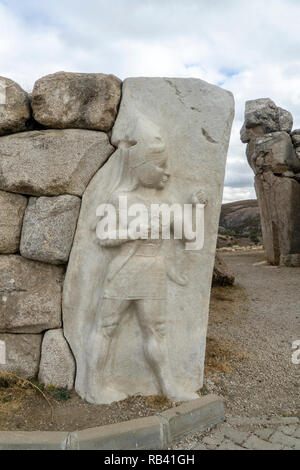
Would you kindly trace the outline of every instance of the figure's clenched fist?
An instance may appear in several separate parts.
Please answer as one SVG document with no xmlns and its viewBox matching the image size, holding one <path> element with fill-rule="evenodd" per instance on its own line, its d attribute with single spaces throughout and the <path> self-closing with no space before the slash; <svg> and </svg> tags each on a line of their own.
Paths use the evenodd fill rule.
<svg viewBox="0 0 300 470">
<path fill-rule="evenodd" d="M 192 194 L 191 200 L 193 204 L 202 204 L 206 206 L 208 204 L 208 200 L 203 190 L 200 190 Z"/>
</svg>

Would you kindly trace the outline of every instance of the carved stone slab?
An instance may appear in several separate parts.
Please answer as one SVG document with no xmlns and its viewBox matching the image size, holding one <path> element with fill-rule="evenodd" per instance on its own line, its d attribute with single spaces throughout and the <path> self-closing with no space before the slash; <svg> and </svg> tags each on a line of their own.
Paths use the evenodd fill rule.
<svg viewBox="0 0 300 470">
<path fill-rule="evenodd" d="M 63 309 L 65 335 L 73 351 L 77 364 L 76 390 L 83 398 L 94 403 L 109 403 L 134 394 L 150 395 L 163 393 L 177 400 L 191 400 L 203 384 L 205 351 L 210 293 L 224 180 L 226 158 L 234 112 L 234 103 L 231 93 L 197 79 L 131 78 L 124 81 L 121 107 L 112 133 L 112 143 L 119 149 L 95 176 L 84 194 L 82 207 L 65 283 Z M 96 235 L 97 222 L 96 211 L 101 203 L 116 203 L 118 195 L 127 195 L 130 202 L 143 202 L 148 208 L 152 203 L 187 204 L 200 190 L 208 201 L 205 211 L 205 242 L 202 251 L 186 251 L 183 240 L 131 241 L 114 247 L 102 245 Z M 161 168 L 162 177 L 159 183 L 157 166 Z"/>
</svg>

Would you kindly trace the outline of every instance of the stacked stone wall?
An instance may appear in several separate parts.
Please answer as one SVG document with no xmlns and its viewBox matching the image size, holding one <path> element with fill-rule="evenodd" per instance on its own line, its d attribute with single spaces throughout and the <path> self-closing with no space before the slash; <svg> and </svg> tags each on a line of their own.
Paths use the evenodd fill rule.
<svg viewBox="0 0 300 470">
<path fill-rule="evenodd" d="M 68 389 L 74 388 L 75 362 L 63 333 L 62 312 L 62 295 L 64 279 L 73 242 L 81 206 L 81 199 L 90 181 L 114 151 L 109 137 L 116 118 L 121 97 L 122 83 L 116 76 L 101 74 L 80 74 L 61 72 L 41 78 L 36 82 L 32 94 L 26 93 L 17 83 L 0 76 L 0 342 L 5 355 L 0 364 L 0 370 L 15 373 L 25 378 L 38 376 L 42 383 Z"/>
</svg>

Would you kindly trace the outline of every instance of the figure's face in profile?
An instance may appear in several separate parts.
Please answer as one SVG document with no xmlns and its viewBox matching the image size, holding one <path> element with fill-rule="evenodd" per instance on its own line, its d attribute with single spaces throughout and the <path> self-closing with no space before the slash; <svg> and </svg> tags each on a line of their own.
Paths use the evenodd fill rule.
<svg viewBox="0 0 300 470">
<path fill-rule="evenodd" d="M 170 176 L 167 159 L 166 155 L 160 153 L 160 156 L 156 155 L 155 159 L 147 161 L 136 169 L 136 172 L 138 179 L 143 186 L 158 189 L 163 189 L 168 181 Z"/>
</svg>

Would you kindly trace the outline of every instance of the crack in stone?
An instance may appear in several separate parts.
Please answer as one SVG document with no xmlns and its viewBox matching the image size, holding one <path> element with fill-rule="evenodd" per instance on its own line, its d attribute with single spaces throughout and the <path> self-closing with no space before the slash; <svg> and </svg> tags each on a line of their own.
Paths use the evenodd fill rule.
<svg viewBox="0 0 300 470">
<path fill-rule="evenodd" d="M 169 79 L 166 78 L 164 79 L 167 84 L 175 90 L 176 95 L 179 99 L 183 106 L 187 109 L 200 113 L 200 110 L 194 107 L 191 107 L 187 106 L 182 97 L 181 91 L 178 88 L 175 83 L 174 83 Z M 212 138 L 207 131 L 203 128 L 202 129 L 202 133 L 206 139 L 206 140 L 210 142 L 210 143 L 217 144 L 217 141 Z"/>
<path fill-rule="evenodd" d="M 173 83 L 170 79 L 164 78 L 165 82 L 169 84 L 169 86 L 173 88 L 180 101 L 185 108 L 188 108 L 185 103 L 183 99 L 182 100 L 181 92 L 177 87 L 175 83 Z"/>
<path fill-rule="evenodd" d="M 20 288 L 16 287 L 9 287 L 5 288 L 1 288 L 0 290 L 0 294 L 16 292 L 27 292 L 27 290 L 25 289 Z"/>
<path fill-rule="evenodd" d="M 202 133 L 203 135 L 210 143 L 217 144 L 217 141 L 212 138 L 204 128 L 202 128 Z"/>
</svg>

